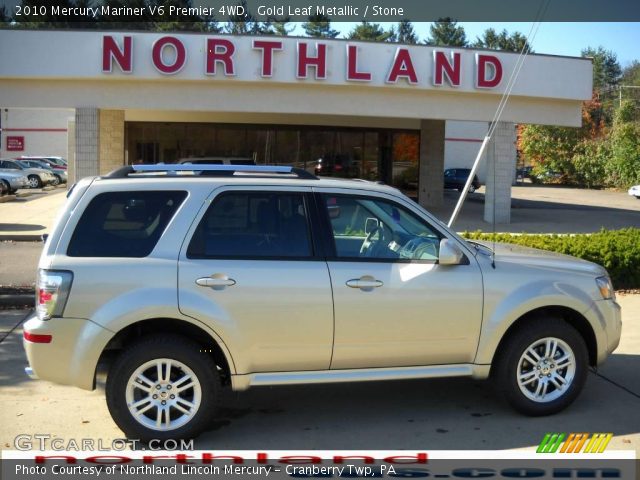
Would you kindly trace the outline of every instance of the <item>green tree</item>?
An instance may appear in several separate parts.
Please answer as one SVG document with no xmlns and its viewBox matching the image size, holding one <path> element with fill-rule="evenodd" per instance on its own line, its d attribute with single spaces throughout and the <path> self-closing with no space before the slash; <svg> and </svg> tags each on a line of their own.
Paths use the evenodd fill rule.
<svg viewBox="0 0 640 480">
<path fill-rule="evenodd" d="M 593 59 L 593 86 L 596 91 L 603 91 L 618 84 L 622 73 L 621 67 L 617 59 L 617 55 L 613 52 L 605 49 L 601 46 L 596 49 L 591 47 L 584 49 L 581 53 L 582 57 L 589 57 Z"/>
<path fill-rule="evenodd" d="M 622 74 L 620 80 L 620 84 L 627 85 L 640 86 L 640 61 L 635 60 L 623 69 Z"/>
<path fill-rule="evenodd" d="M 5 23 L 9 22 L 11 19 L 10 15 L 7 14 L 6 8 L 4 5 L 0 7 L 0 22 Z"/>
<path fill-rule="evenodd" d="M 430 36 L 425 42 L 426 44 L 436 46 L 454 46 L 463 47 L 468 46 L 468 43 L 464 29 L 462 26 L 458 26 L 457 22 L 448 17 L 439 19 L 430 26 Z"/>
<path fill-rule="evenodd" d="M 624 101 L 620 107 L 616 110 L 613 126 L 610 138 L 611 146 L 611 156 L 610 160 L 607 164 L 607 171 L 610 183 L 616 186 L 626 188 L 633 184 L 640 184 L 640 122 L 635 121 L 636 115 L 634 102 L 630 101 Z"/>
<path fill-rule="evenodd" d="M 308 22 L 303 23 L 303 28 L 307 36 L 322 38 L 334 38 L 338 36 L 340 32 L 331 28 L 331 22 L 328 16 L 321 15 L 309 16 Z"/>
<path fill-rule="evenodd" d="M 290 17 L 286 16 L 281 18 L 277 17 L 269 17 L 266 22 L 262 24 L 263 33 L 270 35 L 284 36 L 288 36 L 292 31 L 294 27 L 290 25 Z"/>
<path fill-rule="evenodd" d="M 397 31 L 395 31 L 394 41 L 405 44 L 417 44 L 419 40 L 417 35 L 412 24 L 409 20 L 404 19 L 399 22 L 397 27 Z"/>
<path fill-rule="evenodd" d="M 239 13 L 229 16 L 229 20 L 226 24 L 224 30 L 226 33 L 239 35 L 256 34 L 260 34 L 264 33 L 264 25 L 256 20 L 249 10 L 246 0 L 242 0 L 238 5 L 242 7 L 244 13 Z"/>
<path fill-rule="evenodd" d="M 525 36 L 521 33 L 517 31 L 509 34 L 505 28 L 499 34 L 493 29 L 489 27 L 472 45 L 477 48 L 484 48 L 517 52 L 521 52 L 526 47 L 528 52 L 532 52 Z"/>
<path fill-rule="evenodd" d="M 388 41 L 391 36 L 392 38 L 393 32 L 385 31 L 380 24 L 363 21 L 358 25 L 355 26 L 349 33 L 347 37 L 348 39 L 377 41 L 379 42 Z"/>
</svg>

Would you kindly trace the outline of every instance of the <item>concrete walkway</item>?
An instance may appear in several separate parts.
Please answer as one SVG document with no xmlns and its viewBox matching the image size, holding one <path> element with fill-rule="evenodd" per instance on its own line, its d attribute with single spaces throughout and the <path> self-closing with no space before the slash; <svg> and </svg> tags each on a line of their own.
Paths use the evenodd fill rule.
<svg viewBox="0 0 640 480">
<path fill-rule="evenodd" d="M 14 201 L 0 203 L 0 240 L 14 240 L 33 241 L 40 240 L 42 235 L 50 232 L 58 212 L 66 200 L 66 188 L 60 188 L 53 190 L 28 192 L 28 196 L 22 192 Z"/>
</svg>

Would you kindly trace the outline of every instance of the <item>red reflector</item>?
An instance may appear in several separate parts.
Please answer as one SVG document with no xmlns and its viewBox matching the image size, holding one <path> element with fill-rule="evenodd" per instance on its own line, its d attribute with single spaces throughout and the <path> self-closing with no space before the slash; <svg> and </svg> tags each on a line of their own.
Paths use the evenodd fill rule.
<svg viewBox="0 0 640 480">
<path fill-rule="evenodd" d="M 29 332 L 25 330 L 23 333 L 24 339 L 30 342 L 37 343 L 50 343 L 52 340 L 52 335 L 44 334 L 34 334 Z"/>
<path fill-rule="evenodd" d="M 42 304 L 46 302 L 51 301 L 53 297 L 52 293 L 41 289 L 40 291 L 39 289 L 39 303 Z"/>
</svg>

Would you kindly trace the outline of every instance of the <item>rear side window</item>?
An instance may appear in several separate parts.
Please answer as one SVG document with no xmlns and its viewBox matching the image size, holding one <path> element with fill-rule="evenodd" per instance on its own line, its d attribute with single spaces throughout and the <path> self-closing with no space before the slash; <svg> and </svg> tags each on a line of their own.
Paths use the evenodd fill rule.
<svg viewBox="0 0 640 480">
<path fill-rule="evenodd" d="M 93 198 L 85 210 L 75 229 L 66 254 L 72 257 L 133 257 L 138 258 L 148 256 L 155 246 L 170 220 L 187 195 L 186 191 L 140 191 L 136 192 L 112 192 L 100 194 Z"/>
<path fill-rule="evenodd" d="M 218 196 L 209 208 L 195 232 L 187 251 L 187 258 L 307 258 L 312 256 L 312 251 L 304 195 L 299 193 L 279 192 L 230 192 Z"/>
</svg>

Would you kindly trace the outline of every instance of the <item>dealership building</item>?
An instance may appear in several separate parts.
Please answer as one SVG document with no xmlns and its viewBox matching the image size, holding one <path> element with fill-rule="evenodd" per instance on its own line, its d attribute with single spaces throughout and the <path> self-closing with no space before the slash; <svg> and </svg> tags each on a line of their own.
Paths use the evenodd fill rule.
<svg viewBox="0 0 640 480">
<path fill-rule="evenodd" d="M 71 31 L 20 31 L 0 30 L 0 125 L 2 129 L 0 156 L 58 153 L 68 157 L 70 180 L 106 173 L 124 164 L 170 162 L 196 157 L 236 157 L 253 160 L 260 165 L 293 165 L 315 173 L 382 181 L 405 190 L 427 208 L 437 208 L 443 203 L 443 172 L 445 167 L 470 167 L 516 66 L 518 54 L 496 51 L 340 40 L 265 36 L 232 36 L 213 34 Z M 592 98 L 592 65 L 589 59 L 530 54 L 525 60 L 489 146 L 480 176 L 486 185 L 485 218 L 506 224 L 510 217 L 510 197 L 516 162 L 516 123 L 580 126 L 582 101 Z"/>
</svg>

